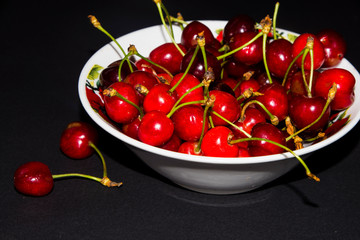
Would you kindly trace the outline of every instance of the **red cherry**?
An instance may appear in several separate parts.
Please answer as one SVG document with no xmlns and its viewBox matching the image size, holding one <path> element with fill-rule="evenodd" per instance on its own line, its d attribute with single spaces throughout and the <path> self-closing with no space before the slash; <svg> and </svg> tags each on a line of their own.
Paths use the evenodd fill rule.
<svg viewBox="0 0 360 240">
<path fill-rule="evenodd" d="M 205 134 L 201 145 L 201 149 L 205 156 L 220 157 L 238 157 L 239 153 L 239 150 L 236 144 L 234 145 L 229 142 L 233 139 L 233 134 L 232 132 L 229 128 L 222 126 L 218 126 L 216 127 L 211 129 Z"/>
<path fill-rule="evenodd" d="M 166 150 L 173 151 L 177 152 L 179 148 L 182 143 L 182 140 L 175 134 L 173 134 L 171 138 L 164 144 L 160 146 L 159 147 Z"/>
<path fill-rule="evenodd" d="M 132 73 L 131 73 L 125 78 L 123 82 L 130 84 L 134 87 L 135 91 L 137 86 L 137 85 L 141 85 L 145 87 L 146 87 L 147 90 L 151 90 L 152 87 L 158 83 L 156 76 L 154 74 L 144 71 L 137 70 Z M 136 91 L 137 94 L 141 104 L 146 96 L 138 91 Z"/>
<path fill-rule="evenodd" d="M 266 122 L 266 118 L 263 112 L 262 112 L 256 108 L 252 107 L 245 108 L 244 119 L 240 119 L 234 123 L 237 126 L 241 129 L 250 134 L 253 127 L 257 124 L 262 122 Z M 242 132 L 238 129 L 233 126 L 229 127 L 233 132 L 235 137 L 238 138 L 246 138 L 247 136 Z"/>
<path fill-rule="evenodd" d="M 286 142 L 283 134 L 278 128 L 271 124 L 266 122 L 267 123 L 259 123 L 255 125 L 252 129 L 251 137 L 256 138 L 260 138 L 270 140 L 280 144 L 284 146 L 286 145 Z M 249 151 L 252 157 L 253 156 L 261 156 L 281 153 L 285 151 L 280 147 L 265 141 L 255 140 L 253 141 L 249 141 Z"/>
<path fill-rule="evenodd" d="M 280 121 L 284 120 L 285 118 L 288 114 L 288 97 L 285 88 L 281 85 L 276 82 L 275 82 L 271 84 L 267 84 L 261 87 L 258 91 L 259 92 L 263 94 L 263 95 L 255 97 L 255 99 L 261 102 L 267 109 L 271 113 L 276 116 L 279 120 Z M 259 105 L 255 105 L 259 110 L 264 111 Z M 269 117 L 266 113 L 266 116 L 269 120 Z"/>
<path fill-rule="evenodd" d="M 166 84 L 160 83 L 154 86 L 148 93 L 145 97 L 144 99 L 143 106 L 145 112 L 150 112 L 156 110 L 161 111 L 168 114 L 173 107 L 177 100 L 177 98 L 176 93 L 172 93 L 170 92 L 171 86 Z"/>
<path fill-rule="evenodd" d="M 211 45 L 211 44 L 215 39 L 211 31 L 207 26 L 202 23 L 198 21 L 193 21 L 186 25 L 186 26 L 182 32 L 181 39 L 181 44 L 187 48 L 188 49 L 192 48 L 192 47 L 197 45 L 197 38 L 198 34 L 204 31 L 204 36 L 206 43 L 207 44 Z"/>
<path fill-rule="evenodd" d="M 201 137 L 204 120 L 204 111 L 202 107 L 195 105 L 189 105 L 180 108 L 173 114 L 171 118 L 174 124 L 174 128 L 175 134 L 185 141 L 198 141 Z M 204 132 L 208 131 L 208 122 L 206 117 Z"/>
<path fill-rule="evenodd" d="M 17 190 L 21 193 L 32 196 L 42 196 L 46 195 L 51 192 L 54 184 L 52 175 L 48 166 L 43 163 L 36 161 L 32 161 L 22 165 L 15 171 L 14 176 L 14 185 Z"/>
<path fill-rule="evenodd" d="M 119 82 L 119 65 L 121 61 L 122 60 L 119 60 L 112 63 L 107 67 L 101 71 L 99 78 L 99 82 L 102 89 L 104 89 L 108 87 L 115 82 Z M 122 66 L 121 71 L 121 80 L 125 79 L 127 75 L 131 73 L 131 71 L 127 62 L 125 61 Z M 137 69 L 136 65 L 132 62 L 130 61 L 133 71 L 137 70 Z"/>
<path fill-rule="evenodd" d="M 63 132 L 60 139 L 60 148 L 63 153 L 69 157 L 75 159 L 80 159 L 88 157 L 93 154 L 94 150 L 90 143 L 97 145 L 98 139 L 98 134 L 95 128 L 90 124 L 85 122 L 75 121 L 77 122 L 72 122 L 68 124 L 66 128 Z"/>
<path fill-rule="evenodd" d="M 309 97 L 301 95 L 291 97 L 289 104 L 289 116 L 294 125 L 298 130 L 302 129 L 315 121 L 321 114 L 325 106 L 326 101 L 323 97 L 317 96 L 313 97 Z M 302 135 L 306 134 L 306 136 L 312 137 L 320 131 L 324 129 L 329 121 L 330 114 L 330 110 L 329 106 L 321 118 L 321 119 L 305 131 Z"/>
<path fill-rule="evenodd" d="M 210 98 L 214 98 L 215 100 L 212 109 L 214 111 L 229 121 L 232 122 L 236 121 L 239 117 L 241 112 L 241 107 L 240 105 L 234 96 L 226 92 L 217 90 L 213 90 L 209 92 L 209 94 Z M 213 122 L 215 126 L 224 125 L 222 126 L 228 125 L 228 123 L 212 113 L 211 114 L 211 115 Z"/>
<path fill-rule="evenodd" d="M 327 68 L 328 67 L 333 67 L 339 64 L 343 58 L 345 54 L 346 50 L 346 44 L 345 40 L 341 34 L 332 29 L 325 29 L 316 34 L 316 35 L 322 44 L 323 44 L 325 52 L 325 61 L 323 65 L 323 67 Z"/>
<path fill-rule="evenodd" d="M 182 79 L 180 84 L 175 88 L 176 98 L 178 99 L 186 93 L 188 94 L 179 102 L 182 103 L 196 101 L 203 100 L 204 98 L 203 88 L 201 87 L 196 89 L 189 92 L 192 88 L 199 85 L 200 83 L 199 79 L 194 76 L 194 75 L 190 74 L 186 74 L 186 76 Z M 174 87 L 183 76 L 184 74 L 182 73 L 178 73 L 180 74 L 175 75 L 170 84 L 171 87 Z"/>
<path fill-rule="evenodd" d="M 260 85 L 258 81 L 252 78 L 251 78 L 247 80 L 242 80 L 242 81 L 239 86 L 240 91 L 240 95 L 244 93 L 247 90 L 251 88 L 254 91 L 252 92 L 256 92 L 260 89 Z"/>
<path fill-rule="evenodd" d="M 262 42 L 263 42 L 262 38 L 259 38 L 247 46 L 238 51 L 233 54 L 234 59 L 247 65 L 253 65 L 258 63 L 262 61 L 263 57 L 263 51 Z M 253 39 L 257 34 L 256 32 L 245 32 L 243 33 L 239 33 L 234 35 L 232 40 L 229 45 L 230 49 L 230 50 L 234 50 L 239 47 L 242 46 Z"/>
<path fill-rule="evenodd" d="M 137 140 L 139 140 L 138 137 L 138 132 L 139 126 L 141 121 L 139 117 L 137 118 L 135 118 L 132 122 L 125 124 L 122 125 L 121 129 L 124 134 Z"/>
<path fill-rule="evenodd" d="M 153 62 L 157 64 L 158 64 L 166 69 L 172 74 L 176 74 L 180 72 L 180 67 L 183 56 L 173 43 L 165 43 L 161 45 L 152 50 L 149 55 L 149 59 Z M 158 73 L 160 73 L 164 72 L 162 69 L 155 66 L 153 66 L 154 70 Z M 186 48 L 183 45 L 179 44 L 178 45 L 183 52 L 186 52 Z"/>
<path fill-rule="evenodd" d="M 202 156 L 203 154 L 201 150 L 201 148 L 197 153 L 197 149 L 199 144 L 198 142 L 183 142 L 180 146 L 178 150 L 178 152 L 191 155 L 200 155 Z"/>
<path fill-rule="evenodd" d="M 313 38 L 313 52 L 314 68 L 315 70 L 320 68 L 323 64 L 325 59 L 325 53 L 323 45 L 317 37 L 313 34 L 308 33 L 304 33 L 299 36 L 296 39 L 293 44 L 292 53 L 293 58 L 295 58 L 305 47 L 309 38 Z M 307 54 L 306 59 L 305 57 L 304 68 L 306 70 L 310 70 L 311 66 L 310 54 Z M 297 66 L 301 66 L 302 61 L 302 57 L 299 57 L 296 61 Z"/>
<path fill-rule="evenodd" d="M 282 78 L 286 75 L 287 70 L 291 63 L 293 59 L 292 54 L 292 43 L 289 41 L 285 39 L 277 39 L 268 44 L 266 48 L 266 56 L 268 68 L 271 73 L 272 74 L 276 77 Z"/>
<path fill-rule="evenodd" d="M 249 66 L 244 64 L 244 63 L 237 61 L 233 58 L 231 58 L 225 63 L 224 67 L 224 71 L 229 75 L 227 76 L 237 78 L 242 78 L 245 73 L 249 71 Z"/>
<path fill-rule="evenodd" d="M 289 89 L 292 95 L 301 95 L 308 96 L 308 91 L 305 86 L 304 83 L 302 71 L 299 71 L 289 76 L 285 85 L 287 90 L 288 89 Z M 316 80 L 319 74 L 319 72 L 314 70 L 313 75 L 312 86 L 311 91 L 311 95 L 315 94 L 314 93 L 314 88 Z M 310 75 L 310 71 L 305 71 L 305 75 L 307 84 L 309 85 Z"/>
<path fill-rule="evenodd" d="M 160 146 L 164 144 L 169 141 L 173 134 L 174 130 L 174 126 L 173 122 L 169 119 L 165 113 L 160 111 L 155 110 L 149 112 L 144 115 L 139 126 L 138 132 L 138 136 L 141 141 L 150 145 L 155 146 Z"/>
<path fill-rule="evenodd" d="M 226 77 L 221 80 L 221 82 L 229 86 L 233 91 L 234 95 L 236 98 L 240 96 L 241 95 L 241 91 L 240 87 L 236 87 L 238 84 L 238 80 L 234 79 L 235 78 Z"/>
<path fill-rule="evenodd" d="M 251 155 L 248 148 L 240 147 L 239 148 L 239 156 L 237 157 L 251 157 Z"/>
<path fill-rule="evenodd" d="M 104 98 L 105 104 L 105 108 L 106 112 L 110 118 L 114 121 L 118 123 L 128 123 L 135 119 L 139 114 L 138 109 L 117 96 L 109 96 L 105 95 Z M 109 88 L 115 89 L 120 95 L 134 104 L 139 106 L 139 98 L 133 86 L 127 83 L 123 82 L 114 82 Z"/>
<path fill-rule="evenodd" d="M 224 43 L 229 43 L 234 35 L 238 33 L 251 32 L 255 32 L 255 27 L 256 23 L 254 19 L 253 19 L 249 16 L 244 14 L 240 14 L 230 19 L 225 26 L 223 32 L 223 39 Z"/>
<path fill-rule="evenodd" d="M 345 69 L 337 68 L 331 68 L 333 69 L 328 69 L 320 73 L 316 80 L 314 88 L 315 94 L 322 97 L 327 98 L 329 89 L 330 89 L 333 83 L 336 83 L 337 89 L 335 96 L 331 103 L 331 109 L 335 111 L 343 110 L 351 106 L 355 99 L 354 93 L 355 79 L 351 72 Z"/>
<path fill-rule="evenodd" d="M 152 73 L 154 74 L 154 70 L 152 65 L 144 59 L 141 58 L 135 62 L 135 64 L 136 66 L 139 71 L 143 71 L 147 72 Z"/>
</svg>

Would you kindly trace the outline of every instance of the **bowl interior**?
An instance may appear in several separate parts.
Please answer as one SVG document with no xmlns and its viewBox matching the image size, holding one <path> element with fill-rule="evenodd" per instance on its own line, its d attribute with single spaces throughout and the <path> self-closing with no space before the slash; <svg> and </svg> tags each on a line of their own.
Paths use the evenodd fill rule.
<svg viewBox="0 0 360 240">
<path fill-rule="evenodd" d="M 166 150 L 146 144 L 131 138 L 123 134 L 115 127 L 98 114 L 91 106 L 86 94 L 87 84 L 97 80 L 88 79 L 89 73 L 95 65 L 105 67 L 114 61 L 124 56 L 115 43 L 111 42 L 100 49 L 87 61 L 82 70 L 79 78 L 78 87 L 79 97 L 84 108 L 91 118 L 100 126 L 115 137 L 134 147 L 157 154 L 187 161 L 203 162 L 215 164 L 244 164 L 266 162 L 286 159 L 294 156 L 290 153 L 276 154 L 267 156 L 244 158 L 223 158 L 196 156 L 183 154 Z M 356 97 L 360 95 L 360 76 L 358 72 L 352 64 L 347 59 L 343 59 L 341 63 L 337 67 L 349 70 L 354 76 L 356 80 L 355 91 L 355 101 L 351 107 L 347 110 L 346 114 L 350 116 L 350 122 L 335 134 L 328 138 L 322 141 L 295 151 L 299 156 L 310 153 L 326 146 L 341 138 L 355 126 L 360 118 L 360 98 Z M 116 39 L 124 49 L 131 44 L 136 46 L 138 52 L 147 57 L 151 50 L 163 43 L 171 42 L 163 26 L 158 25 L 134 31 Z M 216 37 L 216 30 L 224 28 L 226 21 L 207 20 L 202 22 L 210 28 Z M 179 41 L 181 33 L 181 29 L 174 27 L 175 39 Z M 282 33 L 285 38 L 288 34 L 297 35 L 296 33 L 281 29 L 277 29 Z"/>
</svg>

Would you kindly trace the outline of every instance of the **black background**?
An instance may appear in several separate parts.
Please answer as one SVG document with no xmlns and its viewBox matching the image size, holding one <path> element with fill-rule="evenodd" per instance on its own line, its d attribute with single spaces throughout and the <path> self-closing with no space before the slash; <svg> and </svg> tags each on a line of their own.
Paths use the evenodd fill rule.
<svg viewBox="0 0 360 240">
<path fill-rule="evenodd" d="M 87 16 L 92 13 L 100 20 L 105 29 L 117 37 L 135 30 L 161 23 L 158 13 L 153 1 L 72 1 L 4 1 L 0 3 L 1 44 L 0 101 L 1 105 L 0 184 L 0 239 L 258 239 L 360 239 L 359 220 L 360 195 L 359 186 L 360 129 L 359 124 L 341 140 L 313 154 L 307 161 L 309 168 L 322 179 L 319 184 L 306 179 L 303 168 L 299 167 L 269 185 L 249 193 L 221 196 L 203 194 L 189 191 L 174 185 L 148 168 L 119 141 L 100 129 L 101 140 L 99 146 L 107 162 L 109 177 L 113 180 L 123 180 L 124 187 L 110 189 L 91 181 L 76 179 L 56 181 L 53 191 L 45 197 L 37 198 L 20 195 L 13 187 L 13 173 L 20 164 L 35 160 L 48 164 L 53 173 L 80 172 L 101 176 L 101 164 L 97 155 L 77 161 L 68 158 L 59 151 L 60 134 L 69 122 L 80 120 L 92 122 L 82 108 L 77 91 L 78 77 L 83 66 L 95 51 L 109 42 L 108 38 L 90 24 Z M 346 57 L 356 68 L 360 67 L 358 38 L 359 16 L 354 1 L 343 0 L 333 3 L 326 1 L 313 1 L 281 2 L 277 21 L 278 27 L 298 32 L 316 32 L 324 28 L 333 28 L 343 34 L 348 46 Z M 188 0 L 176 1 L 163 1 L 172 15 L 181 12 L 185 19 L 217 19 L 226 20 L 239 13 L 246 13 L 258 20 L 273 12 L 275 1 L 260 2 L 256 1 L 193 1 Z"/>
</svg>

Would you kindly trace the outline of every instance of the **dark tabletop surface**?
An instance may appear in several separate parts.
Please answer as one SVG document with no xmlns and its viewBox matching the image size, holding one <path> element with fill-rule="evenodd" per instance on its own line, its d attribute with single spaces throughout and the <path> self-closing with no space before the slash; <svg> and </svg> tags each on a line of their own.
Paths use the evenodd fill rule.
<svg viewBox="0 0 360 240">
<path fill-rule="evenodd" d="M 93 123 L 81 106 L 77 90 L 78 77 L 83 66 L 91 55 L 110 40 L 93 27 L 86 16 L 94 14 L 106 29 L 116 37 L 138 29 L 161 23 L 153 1 L 92 1 L 4 1 L 0 5 L 1 44 L 1 90 L 0 197 L 0 239 L 360 239 L 360 182 L 358 178 L 360 170 L 360 126 L 358 125 L 341 140 L 313 154 L 307 161 L 309 168 L 322 179 L 320 183 L 311 182 L 304 175 L 303 169 L 299 167 L 277 180 L 255 191 L 242 194 L 219 196 L 198 193 L 183 189 L 171 183 L 154 172 L 144 164 L 119 141 L 100 129 L 100 148 L 107 162 L 109 176 L 114 180 L 122 180 L 125 184 L 120 188 L 107 188 L 92 181 L 77 179 L 56 181 L 53 191 L 47 196 L 38 198 L 21 195 L 13 188 L 13 173 L 20 164 L 35 160 L 48 164 L 53 173 L 80 172 L 101 176 L 100 159 L 95 155 L 83 160 L 71 160 L 59 151 L 59 141 L 62 131 L 69 122 L 80 120 Z M 360 68 L 358 31 L 360 24 L 360 15 L 354 1 L 343 0 L 335 2 L 321 1 L 281 2 L 277 23 L 279 27 L 298 32 L 314 32 L 330 27 L 342 33 L 348 45 L 346 57 L 356 68 Z M 273 12 L 275 2 L 269 1 L 262 4 L 257 1 L 196 1 L 192 0 L 174 1 L 163 1 L 171 14 L 181 12 L 185 19 L 217 19 L 226 20 L 239 13 L 246 13 L 258 20 Z"/>
</svg>

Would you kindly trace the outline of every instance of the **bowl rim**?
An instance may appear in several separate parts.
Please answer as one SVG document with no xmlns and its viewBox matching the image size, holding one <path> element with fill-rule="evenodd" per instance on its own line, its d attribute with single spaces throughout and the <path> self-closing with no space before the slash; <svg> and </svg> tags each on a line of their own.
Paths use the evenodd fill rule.
<svg viewBox="0 0 360 240">
<path fill-rule="evenodd" d="M 105 120 L 93 110 L 87 98 L 86 91 L 86 81 L 88 73 L 93 66 L 93 60 L 110 46 L 114 46 L 112 42 L 106 44 L 95 52 L 87 61 L 83 67 L 80 74 L 78 84 L 78 92 L 81 103 L 85 110 L 94 122 L 106 131 L 126 144 L 138 148 L 138 149 L 160 155 L 169 158 L 192 162 L 211 164 L 220 164 L 224 165 L 235 164 L 255 164 L 267 162 L 279 161 L 294 158 L 294 156 L 289 152 L 264 156 L 252 157 L 239 157 L 235 158 L 219 157 L 204 156 L 190 155 L 172 151 L 149 145 L 125 135 Z M 307 146 L 299 150 L 294 151 L 297 155 L 302 156 L 314 152 L 331 144 L 344 136 L 357 124 L 360 119 L 360 110 L 357 113 L 350 116 L 350 121 L 340 130 L 335 134 L 315 144 Z M 350 62 L 346 58 L 342 58 L 342 62 L 346 67 L 354 76 L 356 80 L 356 87 L 360 82 L 360 74 Z M 149 30 L 153 28 L 162 28 L 162 25 L 154 25 L 131 32 L 117 38 L 119 40 L 124 37 L 127 37 L 140 31 Z M 218 23 L 225 25 L 227 21 L 223 20 L 197 20 L 205 24 Z M 299 34 L 278 27 L 277 30 L 293 34 Z M 355 98 L 353 105 L 356 103 L 360 103 L 360 98 Z"/>
</svg>

